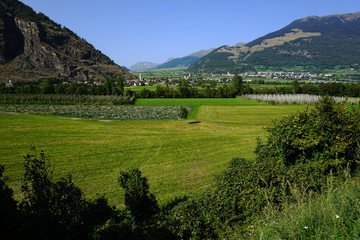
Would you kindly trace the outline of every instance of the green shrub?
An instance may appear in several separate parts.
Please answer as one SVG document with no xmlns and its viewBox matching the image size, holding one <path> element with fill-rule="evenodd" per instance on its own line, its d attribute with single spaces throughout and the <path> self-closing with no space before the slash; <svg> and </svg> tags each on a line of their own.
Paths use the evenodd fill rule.
<svg viewBox="0 0 360 240">
<path fill-rule="evenodd" d="M 332 98 L 324 97 L 316 105 L 314 109 L 308 110 L 294 114 L 276 122 L 273 127 L 268 129 L 269 135 L 266 143 L 258 143 L 257 150 L 257 162 L 270 161 L 286 172 L 287 180 L 293 183 L 300 183 L 304 182 L 309 186 L 319 189 L 327 175 L 331 172 L 335 175 L 343 169 L 349 167 L 353 172 L 360 162 L 359 148 L 360 146 L 360 111 L 353 108 L 349 109 L 345 103 L 336 103 Z"/>
<path fill-rule="evenodd" d="M 328 178 L 333 176 L 340 181 L 344 181 L 345 177 L 354 172 L 359 162 L 360 119 L 359 110 L 349 108 L 343 103 L 337 103 L 329 97 L 324 97 L 316 104 L 315 108 L 294 114 L 279 121 L 276 121 L 273 127 L 268 129 L 269 136 L 266 142 L 259 141 L 256 150 L 257 157 L 254 162 L 243 159 L 233 159 L 229 167 L 221 175 L 217 177 L 214 185 L 203 194 L 180 204 L 170 212 L 169 228 L 183 238 L 203 239 L 228 238 L 236 228 L 240 236 L 247 232 L 249 227 L 260 217 L 264 209 L 271 208 L 280 209 L 289 204 L 296 202 L 307 201 L 308 197 L 315 193 L 321 193 L 325 186 Z M 345 170 L 348 174 L 343 174 Z"/>
</svg>

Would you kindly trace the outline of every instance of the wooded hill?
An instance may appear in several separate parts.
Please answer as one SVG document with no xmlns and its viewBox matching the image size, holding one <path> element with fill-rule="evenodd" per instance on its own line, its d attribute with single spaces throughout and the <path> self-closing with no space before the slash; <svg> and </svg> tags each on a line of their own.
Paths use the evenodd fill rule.
<svg viewBox="0 0 360 240">
<path fill-rule="evenodd" d="M 353 13 L 334 15 L 322 17 L 312 16 L 297 20 L 282 29 L 266 35 L 242 46 L 222 46 L 193 64 L 187 69 L 191 72 L 222 73 L 229 71 L 235 73 L 252 70 L 260 66 L 267 68 L 271 67 L 281 69 L 285 67 L 292 67 L 301 66 L 307 69 L 316 68 L 328 69 L 337 66 L 351 67 L 358 68 L 360 60 L 360 12 Z"/>
</svg>

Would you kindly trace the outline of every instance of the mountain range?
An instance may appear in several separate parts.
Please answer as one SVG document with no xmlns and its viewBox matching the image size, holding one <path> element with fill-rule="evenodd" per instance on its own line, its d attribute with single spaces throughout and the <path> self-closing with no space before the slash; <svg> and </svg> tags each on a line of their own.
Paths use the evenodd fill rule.
<svg viewBox="0 0 360 240">
<path fill-rule="evenodd" d="M 141 62 L 131 66 L 129 70 L 161 69 L 182 67 L 193 73 L 238 73 L 246 71 L 255 71 L 259 69 L 275 69 L 279 70 L 296 68 L 315 69 L 333 69 L 337 67 L 344 67 L 360 69 L 360 12 L 332 15 L 322 17 L 312 16 L 296 20 L 283 28 L 247 43 L 239 43 L 234 46 L 222 46 L 216 49 L 203 50 L 178 58 L 172 58 L 161 64 L 146 62 Z M 33 9 L 17 0 L 0 0 L 0 82 L 12 80 L 37 80 L 41 78 L 62 78 L 76 81 L 95 80 L 104 80 L 107 76 L 114 77 L 122 76 L 127 79 L 134 77 L 125 67 L 121 67 L 82 38 L 78 36 L 69 29 L 53 21 L 41 13 L 36 13 Z"/>
<path fill-rule="evenodd" d="M 61 78 L 73 80 L 103 80 L 106 76 L 130 78 L 133 76 L 130 73 L 116 64 L 108 57 L 103 54 L 86 41 L 78 36 L 70 30 L 54 22 L 42 13 L 37 13 L 28 6 L 17 0 L 0 0 L 0 81 L 19 80 L 36 80 L 40 78 Z"/>
<path fill-rule="evenodd" d="M 278 69 L 300 67 L 314 69 L 318 68 L 323 69 L 331 69 L 337 66 L 352 67 L 358 68 L 360 61 L 360 12 L 342 14 L 320 17 L 316 16 L 312 16 L 296 20 L 282 29 L 268 34 L 244 45 L 224 46 L 218 48 L 191 65 L 187 70 L 191 72 L 204 73 L 218 73 L 231 72 L 236 73 L 253 70 L 260 67 Z"/>
<path fill-rule="evenodd" d="M 208 54 L 212 51 L 216 49 L 214 48 L 210 48 L 212 49 L 205 50 L 201 50 L 197 52 L 188 55 L 184 57 L 178 58 L 172 58 L 168 59 L 165 63 L 159 64 L 148 62 L 139 62 L 133 65 L 129 68 L 132 71 L 142 70 L 157 69 L 175 68 L 182 67 L 182 68 L 187 67 L 196 62 L 202 57 Z"/>
</svg>

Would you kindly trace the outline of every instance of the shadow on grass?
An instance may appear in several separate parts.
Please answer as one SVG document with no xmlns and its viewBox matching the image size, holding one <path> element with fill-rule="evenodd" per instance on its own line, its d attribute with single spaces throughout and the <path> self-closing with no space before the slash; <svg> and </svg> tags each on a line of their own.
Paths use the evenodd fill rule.
<svg viewBox="0 0 360 240">
<path fill-rule="evenodd" d="M 200 121 L 190 121 L 192 122 L 188 122 L 188 124 L 197 124 L 202 122 Z"/>
</svg>

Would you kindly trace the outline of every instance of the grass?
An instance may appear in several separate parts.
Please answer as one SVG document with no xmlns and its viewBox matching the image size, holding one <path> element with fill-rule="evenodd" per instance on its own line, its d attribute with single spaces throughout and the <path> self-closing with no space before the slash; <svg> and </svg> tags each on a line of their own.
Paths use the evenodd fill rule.
<svg viewBox="0 0 360 240">
<path fill-rule="evenodd" d="M 188 124 L 181 120 L 130 120 L 110 121 L 76 120 L 54 116 L 46 116 L 0 112 L 0 133 L 2 137 L 0 144 L 0 163 L 5 165 L 5 174 L 8 178 L 9 185 L 14 189 L 17 199 L 21 198 L 19 175 L 25 173 L 22 165 L 24 156 L 32 146 L 49 154 L 55 166 L 55 178 L 71 174 L 76 184 L 85 192 L 87 197 L 93 197 L 97 194 L 104 194 L 113 205 L 121 206 L 123 201 L 123 193 L 118 184 L 117 179 L 119 171 L 132 167 L 140 168 L 144 176 L 148 178 L 152 191 L 160 202 L 164 203 L 176 197 L 198 193 L 212 183 L 213 177 L 227 167 L 230 160 L 234 157 L 252 158 L 257 137 L 266 134 L 263 127 L 271 124 L 271 120 L 304 108 L 304 106 L 294 106 L 290 105 L 282 106 L 255 105 L 243 106 L 215 106 L 220 103 L 208 101 L 214 106 L 197 106 L 197 115 L 192 117 L 201 123 Z M 228 104 L 247 102 L 240 99 L 229 99 Z M 188 105 L 191 100 L 180 99 L 175 101 Z"/>
<path fill-rule="evenodd" d="M 267 215 L 257 228 L 253 231 L 249 231 L 250 239 L 360 239 L 360 185 L 358 180 L 348 180 L 347 182 L 335 188 L 330 187 L 326 192 L 316 198 L 311 198 L 307 201 L 302 202 L 285 207 L 282 212 L 269 210 Z"/>
<path fill-rule="evenodd" d="M 137 92 L 139 92 L 144 89 L 152 90 L 156 90 L 156 86 L 132 86 L 130 87 L 125 87 L 125 90 L 129 89 L 130 90 Z"/>
</svg>

